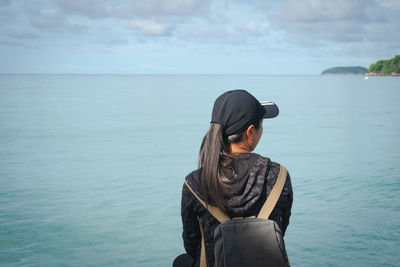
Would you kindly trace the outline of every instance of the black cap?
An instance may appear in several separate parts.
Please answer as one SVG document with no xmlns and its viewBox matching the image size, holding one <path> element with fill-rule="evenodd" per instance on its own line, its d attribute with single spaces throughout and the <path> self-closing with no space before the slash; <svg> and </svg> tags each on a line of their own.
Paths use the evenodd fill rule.
<svg viewBox="0 0 400 267">
<path fill-rule="evenodd" d="M 245 90 L 232 90 L 226 92 L 217 98 L 215 101 L 213 109 L 211 123 L 217 123 L 223 126 L 224 131 L 227 136 L 241 133 L 249 127 L 249 126 L 262 118 L 275 118 L 279 113 L 279 108 L 272 102 L 260 102 L 253 96 Z"/>
</svg>

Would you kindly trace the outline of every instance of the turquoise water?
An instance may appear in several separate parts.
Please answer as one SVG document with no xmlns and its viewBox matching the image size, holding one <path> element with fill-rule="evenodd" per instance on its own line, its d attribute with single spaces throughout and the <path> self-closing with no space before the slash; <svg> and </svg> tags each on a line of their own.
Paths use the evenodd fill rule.
<svg viewBox="0 0 400 267">
<path fill-rule="evenodd" d="M 264 133 L 256 151 L 286 165 L 291 174 L 295 197 L 290 224 L 285 237 L 288 253 L 293 266 L 399 266 L 400 256 L 400 79 L 393 77 L 375 77 L 365 80 L 360 76 L 170 76 L 0 75 L 0 266 L 170 266 L 175 256 L 184 251 L 181 238 L 180 197 L 183 179 L 196 165 L 199 145 L 209 123 L 213 101 L 224 90 L 244 87 L 261 100 L 272 100 L 279 105 L 281 113 L 277 119 L 264 121 Z"/>
</svg>

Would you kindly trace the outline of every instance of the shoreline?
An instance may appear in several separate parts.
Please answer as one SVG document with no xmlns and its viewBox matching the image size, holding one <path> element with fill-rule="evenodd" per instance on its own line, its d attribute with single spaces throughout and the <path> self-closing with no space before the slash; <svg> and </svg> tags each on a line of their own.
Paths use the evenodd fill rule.
<svg viewBox="0 0 400 267">
<path fill-rule="evenodd" d="M 381 73 L 372 72 L 369 72 L 364 74 L 366 76 L 396 76 L 400 77 L 400 73 L 393 73 L 389 74 Z"/>
</svg>

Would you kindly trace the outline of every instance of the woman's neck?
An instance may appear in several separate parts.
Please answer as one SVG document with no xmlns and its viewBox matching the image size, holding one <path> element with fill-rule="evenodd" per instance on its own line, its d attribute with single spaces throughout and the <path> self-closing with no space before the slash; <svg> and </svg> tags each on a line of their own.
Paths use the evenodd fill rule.
<svg viewBox="0 0 400 267">
<path fill-rule="evenodd" d="M 230 153 L 232 154 L 249 153 L 252 151 L 249 146 L 248 144 L 241 142 L 239 143 L 231 143 L 230 146 Z"/>
</svg>

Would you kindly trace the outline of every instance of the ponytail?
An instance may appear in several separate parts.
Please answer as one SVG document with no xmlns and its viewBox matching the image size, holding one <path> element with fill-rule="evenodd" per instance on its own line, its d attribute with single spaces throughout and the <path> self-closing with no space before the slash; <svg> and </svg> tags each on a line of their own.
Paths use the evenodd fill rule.
<svg viewBox="0 0 400 267">
<path fill-rule="evenodd" d="M 202 169 L 202 191 L 207 199 L 204 200 L 210 204 L 214 204 L 219 207 L 222 211 L 226 211 L 224 197 L 223 199 L 224 191 L 224 187 L 220 177 L 222 173 L 221 166 L 222 168 L 222 154 L 229 154 L 228 148 L 227 139 L 224 135 L 222 126 L 216 123 L 212 123 L 202 142 L 199 154 L 199 165 Z"/>
</svg>

